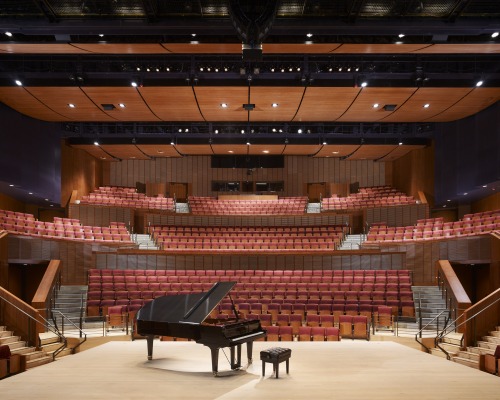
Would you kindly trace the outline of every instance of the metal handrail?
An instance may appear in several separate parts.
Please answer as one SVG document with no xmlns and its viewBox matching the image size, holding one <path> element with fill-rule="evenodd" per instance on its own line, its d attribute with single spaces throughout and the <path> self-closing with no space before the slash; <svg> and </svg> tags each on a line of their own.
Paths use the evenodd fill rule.
<svg viewBox="0 0 500 400">
<path fill-rule="evenodd" d="M 60 332 L 55 325 L 55 329 L 51 329 L 51 326 L 49 321 L 39 314 L 38 315 L 41 321 L 34 317 L 30 315 L 2 296 L 0 296 L 0 300 L 1 299 L 12 306 L 18 311 L 22 313 L 30 319 L 37 323 L 42 324 L 45 328 L 59 337 L 63 344 L 54 352 L 53 351 L 52 356 L 53 360 L 55 360 L 56 355 L 67 347 L 67 340 L 65 336 L 60 333 Z"/>
<path fill-rule="evenodd" d="M 454 325 L 465 313 L 463 313 L 448 325 L 445 325 L 445 328 L 436 336 L 435 341 L 436 346 L 445 354 L 448 360 L 450 359 L 449 353 L 443 348 L 439 345 L 439 341 L 441 340 L 450 333 L 452 333 L 453 331 L 446 331 L 449 327 Z M 454 326 L 454 330 L 463 325 L 469 321 L 473 319 L 493 305 L 500 301 L 500 298 L 499 298 L 483 308 L 475 314 L 463 321 L 458 325 Z M 460 346 L 462 347 L 463 343 L 463 335 L 462 337 Z"/>
<path fill-rule="evenodd" d="M 74 354 L 75 349 L 82 345 L 87 339 L 87 336 L 85 332 L 79 327 L 68 317 L 58 310 L 50 310 L 54 324 L 57 328 L 57 324 L 53 315 L 54 313 L 58 313 L 62 318 L 62 320 L 67 319 L 73 327 L 75 327 L 79 332 L 81 338 L 83 333 L 83 340 L 79 342 L 76 346 L 71 349 L 71 353 Z M 58 354 L 64 349 L 60 349 L 57 353 Z"/>
<path fill-rule="evenodd" d="M 419 340 L 419 336 L 422 337 L 422 332 L 432 323 L 437 320 L 438 321 L 437 328 L 438 330 L 439 328 L 439 319 L 444 313 L 448 313 L 448 319 L 451 312 L 447 309 L 442 311 L 437 315 L 423 327 L 417 332 L 415 336 L 415 340 L 422 346 L 426 349 L 427 352 L 430 352 L 430 348 L 423 343 L 423 342 Z M 422 320 L 421 311 L 420 314 L 420 327 L 422 324 Z M 445 330 L 447 326 L 447 321 L 445 318 Z"/>
</svg>

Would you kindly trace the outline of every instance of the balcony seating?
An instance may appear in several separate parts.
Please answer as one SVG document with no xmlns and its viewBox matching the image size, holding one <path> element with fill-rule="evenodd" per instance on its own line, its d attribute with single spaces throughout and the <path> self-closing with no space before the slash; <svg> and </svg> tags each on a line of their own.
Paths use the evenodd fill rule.
<svg viewBox="0 0 500 400">
<path fill-rule="evenodd" d="M 307 197 L 289 197 L 276 200 L 218 200 L 214 198 L 207 197 L 189 196 L 188 201 L 192 214 L 199 215 L 301 215 L 305 214 L 307 206 Z"/>
<path fill-rule="evenodd" d="M 416 200 L 412 196 L 408 196 L 404 193 L 400 192 L 389 186 L 379 186 L 377 187 L 370 187 L 360 188 L 358 193 L 351 194 L 346 197 L 338 197 L 336 194 L 329 198 L 323 198 L 322 200 L 321 207 L 322 211 L 351 210 L 355 210 L 373 207 L 380 207 L 411 204 L 416 204 Z"/>
<path fill-rule="evenodd" d="M 495 210 L 473 214 L 467 214 L 461 220 L 453 222 L 444 222 L 442 218 L 436 218 L 422 219 L 417 221 L 416 225 L 403 227 L 389 227 L 383 224 L 378 224 L 371 227 L 367 237 L 366 244 L 386 242 L 422 241 L 469 236 L 474 236 L 487 234 L 500 229 L 500 210 Z"/>
</svg>

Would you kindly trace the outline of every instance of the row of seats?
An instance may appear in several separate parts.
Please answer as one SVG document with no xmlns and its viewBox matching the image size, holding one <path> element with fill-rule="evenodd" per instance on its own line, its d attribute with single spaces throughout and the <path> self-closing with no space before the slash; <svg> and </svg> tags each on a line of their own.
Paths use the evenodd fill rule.
<svg viewBox="0 0 500 400">
<path fill-rule="evenodd" d="M 137 193 L 135 188 L 107 187 L 100 187 L 87 196 L 83 196 L 79 201 L 80 204 L 88 204 L 110 206 L 127 207 L 141 209 L 175 211 L 175 202 L 173 198 L 165 197 L 162 196 L 154 197 L 147 196 L 142 193 Z"/>
<path fill-rule="evenodd" d="M 321 202 L 321 207 L 323 211 L 343 210 L 353 210 L 363 208 L 396 205 L 415 204 L 416 200 L 412 196 L 408 196 L 404 193 L 400 192 L 393 188 L 386 186 L 380 186 L 378 187 L 372 187 L 360 188 L 358 193 L 353 193 L 346 197 L 339 197 L 335 194 L 328 198 L 323 198 Z"/>
<path fill-rule="evenodd" d="M 4 210 L 0 210 L 0 228 L 14 234 L 39 237 L 75 240 L 110 242 L 129 244 L 133 243 L 130 235 L 124 223 L 116 222 L 112 222 L 109 227 L 89 226 L 82 226 L 79 220 L 74 219 L 54 217 L 54 222 L 49 222 L 37 221 L 32 214 L 16 213 L 8 213 Z"/>
<path fill-rule="evenodd" d="M 358 270 L 326 269 L 271 269 L 267 270 L 259 269 L 163 269 L 159 270 L 151 269 L 103 269 L 93 268 L 88 271 L 89 277 L 94 276 L 159 276 L 179 277 L 186 276 L 203 276 L 207 275 L 211 276 L 215 275 L 219 277 L 224 276 L 266 276 L 270 277 L 275 276 L 280 276 L 319 277 L 342 277 L 344 281 L 349 282 L 356 278 L 362 277 L 369 278 L 373 276 L 378 277 L 385 276 L 389 277 L 394 276 L 410 276 L 411 271 L 406 269 L 389 270 L 383 269 L 362 269 Z"/>
<path fill-rule="evenodd" d="M 467 219 L 454 222 L 444 222 L 442 218 L 432 219 L 418 220 L 416 225 L 403 227 L 388 227 L 383 224 L 377 224 L 371 227 L 366 239 L 368 243 L 373 242 L 397 242 L 411 240 L 430 240 L 454 237 L 468 236 L 472 236 L 490 233 L 500 229 L 500 209 L 485 213 L 478 213 L 481 215 L 468 214 Z"/>
<path fill-rule="evenodd" d="M 276 200 L 219 200 L 214 198 L 208 197 L 188 196 L 188 203 L 192 214 L 199 215 L 291 215 L 301 215 L 306 213 L 308 200 L 306 196 L 283 198 Z"/>
</svg>

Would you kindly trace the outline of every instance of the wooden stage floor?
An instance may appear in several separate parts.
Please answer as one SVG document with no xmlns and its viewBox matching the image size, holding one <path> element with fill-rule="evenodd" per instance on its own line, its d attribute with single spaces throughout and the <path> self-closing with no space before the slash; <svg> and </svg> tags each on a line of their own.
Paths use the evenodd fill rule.
<svg viewBox="0 0 500 400">
<path fill-rule="evenodd" d="M 248 366 L 244 357 L 244 368 L 239 371 L 230 371 L 228 362 L 221 351 L 219 358 L 220 377 L 212 376 L 209 348 L 192 342 L 154 342 L 154 360 L 147 361 L 146 340 L 113 341 L 0 381 L 0 399 L 7 400 L 35 398 L 39 400 L 59 398 L 84 399 L 251 399 L 353 399 L 388 400 L 413 399 L 500 400 L 500 378 L 389 341 L 293 342 L 254 342 L 254 363 Z M 266 364 L 266 377 L 261 376 L 260 350 L 277 345 L 291 348 L 290 375 L 286 374 L 285 363 L 280 364 L 280 377 L 276 380 L 272 374 L 272 364 Z"/>
</svg>

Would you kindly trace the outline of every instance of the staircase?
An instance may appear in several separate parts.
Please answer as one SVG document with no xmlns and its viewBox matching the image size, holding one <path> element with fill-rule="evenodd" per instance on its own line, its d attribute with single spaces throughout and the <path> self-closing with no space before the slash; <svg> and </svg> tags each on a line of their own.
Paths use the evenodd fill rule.
<svg viewBox="0 0 500 400">
<path fill-rule="evenodd" d="M 443 300 L 441 289 L 437 286 L 412 286 L 415 307 L 417 320 L 422 316 L 422 328 L 428 324 L 429 324 L 426 329 L 436 332 L 438 321 L 439 323 L 439 328 L 441 331 L 444 327 L 445 319 L 449 314 L 443 313 L 439 319 L 439 321 L 433 319 L 447 309 L 445 298 Z M 419 303 L 421 307 L 419 310 Z"/>
<path fill-rule="evenodd" d="M 135 243 L 139 245 L 139 249 L 152 250 L 156 250 L 160 249 L 158 247 L 148 234 L 133 234 L 132 237 Z"/>
<path fill-rule="evenodd" d="M 23 369 L 29 369 L 41 365 L 46 364 L 53 361 L 53 357 L 42 348 L 42 350 L 36 350 L 36 347 L 28 346 L 26 342 L 21 340 L 20 336 L 15 336 L 13 332 L 8 330 L 5 326 L 0 326 L 0 344 L 4 344 L 8 345 L 12 353 L 21 355 L 21 362 L 23 366 Z"/>
<path fill-rule="evenodd" d="M 361 244 L 365 239 L 364 235 L 360 234 L 353 234 L 351 235 L 347 235 L 341 245 L 338 249 L 339 250 L 356 250 L 360 249 Z"/>
<path fill-rule="evenodd" d="M 463 350 L 460 350 L 450 358 L 453 361 L 476 369 L 480 369 L 480 359 L 481 355 L 488 354 L 493 354 L 495 350 L 497 345 L 500 345 L 500 326 L 496 326 L 494 330 L 489 332 L 489 335 L 483 337 L 482 340 L 477 342 L 477 346 L 470 346 Z"/>
<path fill-rule="evenodd" d="M 74 329 L 74 324 L 79 327 L 80 317 L 85 316 L 87 293 L 87 286 L 67 285 L 62 285 L 58 291 L 55 299 L 54 306 L 52 309 L 55 322 L 59 330 L 63 331 L 65 328 Z"/>
</svg>

